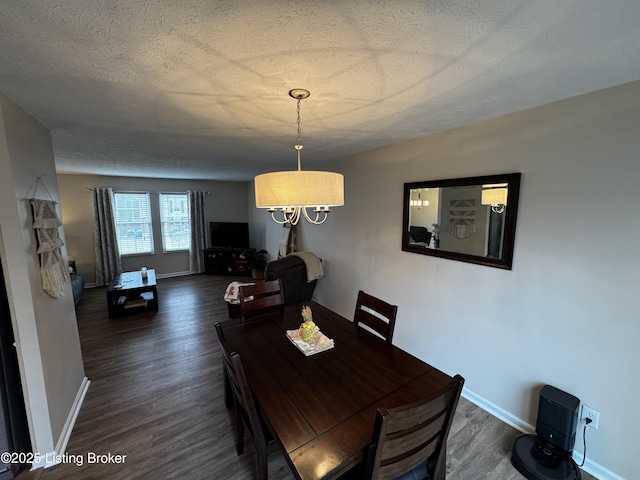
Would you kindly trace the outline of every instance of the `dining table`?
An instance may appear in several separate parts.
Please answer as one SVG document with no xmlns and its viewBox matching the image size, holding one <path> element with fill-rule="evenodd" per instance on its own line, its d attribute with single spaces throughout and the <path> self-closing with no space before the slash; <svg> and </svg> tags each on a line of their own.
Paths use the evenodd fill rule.
<svg viewBox="0 0 640 480">
<path fill-rule="evenodd" d="M 427 399 L 451 381 L 451 377 L 411 354 L 356 325 L 351 321 L 314 301 L 304 303 L 311 309 L 314 323 L 327 338 L 333 340 L 332 348 L 307 356 L 291 340 L 285 332 L 298 329 L 302 322 L 301 305 L 294 305 L 249 321 L 234 319 L 223 321 L 222 327 L 230 351 L 239 353 L 248 382 L 264 421 L 284 453 L 294 475 L 301 480 L 326 480 L 335 479 L 364 462 L 372 437 L 376 412 L 379 407 L 393 408 Z M 422 329 L 419 335 L 428 335 L 428 330 Z"/>
</svg>

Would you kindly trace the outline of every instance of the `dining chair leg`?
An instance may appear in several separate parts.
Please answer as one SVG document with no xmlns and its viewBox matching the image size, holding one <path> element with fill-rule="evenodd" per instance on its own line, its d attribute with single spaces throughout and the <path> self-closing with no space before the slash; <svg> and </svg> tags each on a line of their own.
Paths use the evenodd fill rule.
<svg viewBox="0 0 640 480">
<path fill-rule="evenodd" d="M 242 455 L 244 451 L 244 422 L 240 410 L 240 406 L 236 404 L 236 451 L 238 456 Z"/>
<path fill-rule="evenodd" d="M 257 446 L 256 451 L 257 449 L 257 463 L 258 477 L 257 475 L 258 480 L 268 480 L 268 470 L 267 459 L 266 446 L 261 447 Z"/>
<path fill-rule="evenodd" d="M 233 393 L 227 371 L 225 363 L 223 359 L 223 367 L 222 371 L 223 375 L 224 395 L 225 406 L 229 409 L 233 406 Z"/>
<path fill-rule="evenodd" d="M 433 479 L 429 480 L 446 480 L 446 461 L 437 461 L 437 469 L 433 473 Z M 446 445 L 443 445 L 440 454 L 442 458 L 446 459 Z"/>
</svg>

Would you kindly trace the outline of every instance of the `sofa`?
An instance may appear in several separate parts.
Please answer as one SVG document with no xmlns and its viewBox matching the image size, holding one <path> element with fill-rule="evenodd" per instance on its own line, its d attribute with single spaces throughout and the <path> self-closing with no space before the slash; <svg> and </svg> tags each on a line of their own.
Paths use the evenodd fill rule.
<svg viewBox="0 0 640 480">
<path fill-rule="evenodd" d="M 71 285 L 73 296 L 74 301 L 74 305 L 77 305 L 81 297 L 85 284 L 85 280 L 83 276 L 76 273 L 71 273 L 70 276 Z"/>
<path fill-rule="evenodd" d="M 297 305 L 311 300 L 317 283 L 317 279 L 308 282 L 307 273 L 307 268 L 304 260 L 298 256 L 292 254 L 274 261 L 269 262 L 265 268 L 264 277 L 264 281 L 269 281 L 278 279 L 282 279 L 282 286 L 284 301 L 285 305 Z M 227 288 L 225 295 L 225 299 L 228 303 L 228 309 L 230 318 L 240 318 L 240 310 L 239 305 L 231 298 L 236 295 L 237 288 L 243 283 L 233 282 Z"/>
<path fill-rule="evenodd" d="M 432 233 L 428 231 L 427 227 L 417 226 L 410 226 L 409 228 L 410 244 L 418 244 L 426 246 L 430 244 Z"/>
<path fill-rule="evenodd" d="M 277 279 L 282 279 L 282 286 L 285 305 L 294 305 L 310 301 L 317 283 L 317 279 L 308 283 L 306 265 L 302 258 L 295 255 L 288 255 L 288 256 L 269 262 L 265 269 L 264 280 L 269 281 Z"/>
</svg>

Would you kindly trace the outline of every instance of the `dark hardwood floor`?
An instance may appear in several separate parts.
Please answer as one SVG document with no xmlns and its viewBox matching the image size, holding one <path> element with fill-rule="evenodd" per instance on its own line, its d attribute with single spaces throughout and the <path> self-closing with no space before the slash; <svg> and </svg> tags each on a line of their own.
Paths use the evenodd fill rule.
<svg viewBox="0 0 640 480">
<path fill-rule="evenodd" d="M 17 480 L 108 479 L 206 479 L 243 480 L 256 478 L 254 451 L 248 441 L 243 456 L 237 457 L 233 444 L 231 417 L 224 404 L 219 346 L 214 327 L 216 321 L 228 318 L 226 304 L 223 300 L 224 289 L 233 278 L 201 275 L 158 280 L 159 311 L 114 319 L 108 319 L 105 288 L 86 289 L 77 308 L 79 330 L 86 374 L 91 384 L 67 447 L 67 462 L 45 469 L 21 472 Z M 484 479 L 515 480 L 524 478 L 510 464 L 511 443 L 518 432 L 462 398 L 458 408 L 448 443 L 448 476 L 449 480 Z M 269 457 L 269 480 L 294 480 L 293 475 L 283 457 L 277 453 Z M 90 454 L 127 456 L 122 463 L 88 463 Z M 594 479 L 585 473 L 583 480 Z"/>
</svg>

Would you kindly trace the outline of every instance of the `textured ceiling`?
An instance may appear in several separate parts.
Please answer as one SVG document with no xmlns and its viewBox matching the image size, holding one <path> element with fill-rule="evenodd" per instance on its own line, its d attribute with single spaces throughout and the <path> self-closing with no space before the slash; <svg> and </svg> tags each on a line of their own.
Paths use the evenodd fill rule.
<svg viewBox="0 0 640 480">
<path fill-rule="evenodd" d="M 179 0 L 157 1 L 115 0 L 0 0 L 0 90 L 52 130 L 58 172 L 156 177 L 233 180 L 249 180 L 259 172 L 295 168 L 296 104 L 287 94 L 294 86 L 311 90 L 311 97 L 302 102 L 302 169 L 321 168 L 324 161 L 549 102 L 640 79 L 640 2 L 633 0 L 509 0 L 367 1 Z"/>
</svg>

